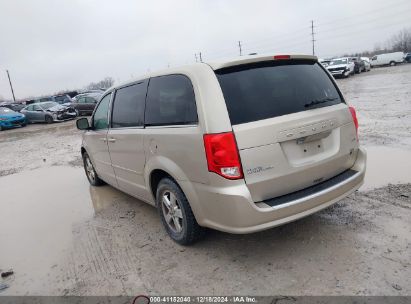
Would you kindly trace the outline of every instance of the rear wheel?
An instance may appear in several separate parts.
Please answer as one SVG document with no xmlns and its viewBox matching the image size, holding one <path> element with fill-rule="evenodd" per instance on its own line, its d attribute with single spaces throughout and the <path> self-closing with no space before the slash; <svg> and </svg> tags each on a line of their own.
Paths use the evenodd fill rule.
<svg viewBox="0 0 411 304">
<path fill-rule="evenodd" d="M 87 153 L 88 152 L 84 152 L 82 156 L 83 160 L 83 163 L 86 175 L 91 185 L 96 186 L 100 186 L 104 184 L 104 183 L 98 176 L 95 170 L 90 158 Z"/>
<path fill-rule="evenodd" d="M 396 62 L 395 61 L 391 61 L 390 64 L 390 66 L 395 66 L 396 64 Z"/>
<path fill-rule="evenodd" d="M 171 178 L 165 178 L 160 181 L 156 194 L 156 203 L 163 224 L 169 236 L 176 242 L 182 245 L 188 245 L 193 243 L 204 236 L 205 230 L 206 229 L 198 225 L 188 201 L 181 189 Z"/>
<path fill-rule="evenodd" d="M 45 121 L 45 122 L 49 124 L 53 122 L 53 118 L 51 116 L 47 115 L 46 114 Z"/>
</svg>

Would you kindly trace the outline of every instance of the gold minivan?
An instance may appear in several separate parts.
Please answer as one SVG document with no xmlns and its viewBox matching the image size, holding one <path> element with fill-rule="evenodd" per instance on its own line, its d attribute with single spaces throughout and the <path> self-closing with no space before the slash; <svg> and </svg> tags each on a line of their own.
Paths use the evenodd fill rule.
<svg viewBox="0 0 411 304">
<path fill-rule="evenodd" d="M 251 233 L 284 224 L 314 213 L 333 204 L 350 194 L 362 185 L 366 166 L 366 154 L 359 146 L 357 130 L 358 126 L 355 110 L 346 103 L 333 78 L 312 55 L 278 55 L 274 56 L 244 56 L 234 60 L 210 63 L 200 63 L 150 74 L 133 81 L 112 87 L 104 93 L 90 120 L 82 118 L 77 121 L 78 128 L 84 131 L 81 152 L 87 177 L 93 186 L 101 185 L 103 181 L 158 208 L 163 225 L 172 239 L 181 244 L 190 244 L 202 236 L 206 227 L 232 233 Z"/>
</svg>

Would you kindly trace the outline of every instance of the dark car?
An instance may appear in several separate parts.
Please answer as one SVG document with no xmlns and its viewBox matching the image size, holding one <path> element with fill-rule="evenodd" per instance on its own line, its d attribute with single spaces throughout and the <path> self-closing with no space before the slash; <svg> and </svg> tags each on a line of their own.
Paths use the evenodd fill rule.
<svg viewBox="0 0 411 304">
<path fill-rule="evenodd" d="M 70 103 L 72 100 L 70 96 L 66 94 L 62 94 L 60 95 L 56 95 L 51 97 L 53 101 L 58 103 L 61 104 Z"/>
<path fill-rule="evenodd" d="M 28 122 L 45 122 L 50 123 L 54 122 L 67 120 L 76 118 L 77 114 L 74 108 L 61 105 L 55 102 L 48 102 L 34 103 L 22 109 L 21 112 L 25 115 Z"/>
<path fill-rule="evenodd" d="M 0 107 L 5 107 L 10 109 L 16 112 L 20 112 L 25 106 L 25 105 L 18 103 L 12 103 L 8 102 L 6 103 L 0 103 Z"/>
<path fill-rule="evenodd" d="M 405 57 L 404 56 L 404 61 L 410 63 L 411 63 L 411 53 L 407 53 Z"/>
<path fill-rule="evenodd" d="M 360 59 L 362 58 L 356 57 L 349 57 L 349 60 L 355 64 L 354 69 L 355 73 L 359 73 L 358 74 L 366 70 L 365 64 L 363 60 Z"/>
<path fill-rule="evenodd" d="M 86 93 L 88 94 L 80 94 L 74 97 L 72 101 L 69 105 L 70 106 L 76 109 L 78 115 L 89 115 L 93 113 L 94 109 L 102 94 L 98 94 L 94 93 L 92 94 Z"/>
</svg>

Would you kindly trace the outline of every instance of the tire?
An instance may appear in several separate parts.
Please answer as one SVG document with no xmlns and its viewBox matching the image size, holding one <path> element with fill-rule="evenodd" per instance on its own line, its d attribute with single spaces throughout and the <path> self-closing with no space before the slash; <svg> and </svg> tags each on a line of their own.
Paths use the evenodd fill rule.
<svg viewBox="0 0 411 304">
<path fill-rule="evenodd" d="M 176 243 L 183 245 L 188 245 L 195 242 L 204 236 L 206 229 L 198 225 L 188 201 L 181 189 L 171 178 L 163 178 L 158 185 L 156 192 L 156 204 L 162 223 L 168 234 Z"/>
<path fill-rule="evenodd" d="M 396 62 L 394 61 L 392 61 L 388 64 L 391 66 L 395 66 L 396 64 Z"/>
<path fill-rule="evenodd" d="M 51 116 L 47 115 L 45 117 L 45 122 L 49 124 L 53 122 L 53 118 Z"/>
<path fill-rule="evenodd" d="M 82 155 L 83 160 L 83 164 L 87 179 L 92 186 L 100 186 L 105 184 L 104 181 L 99 178 L 95 170 L 90 158 L 87 153 L 88 152 L 84 152 Z"/>
</svg>

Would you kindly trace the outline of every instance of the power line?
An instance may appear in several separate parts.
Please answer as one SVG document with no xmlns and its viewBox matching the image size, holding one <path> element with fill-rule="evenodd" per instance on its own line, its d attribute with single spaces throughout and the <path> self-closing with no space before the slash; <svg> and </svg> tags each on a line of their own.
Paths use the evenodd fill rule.
<svg viewBox="0 0 411 304">
<path fill-rule="evenodd" d="M 334 24 L 344 20 L 351 19 L 356 16 L 366 17 L 372 15 L 369 13 L 375 12 L 386 11 L 393 8 L 398 8 L 398 5 L 405 4 L 410 4 L 409 0 L 402 0 L 404 1 L 399 1 L 395 3 L 390 2 L 390 4 L 386 6 L 381 7 L 372 9 L 358 13 L 352 14 L 348 17 L 339 18 L 337 19 L 333 19 L 329 21 L 323 22 L 324 23 L 320 22 L 317 24 L 321 26 L 329 24 Z"/>
<path fill-rule="evenodd" d="M 369 20 L 351 23 L 350 24 L 346 24 L 342 26 L 333 27 L 329 28 L 326 28 L 326 30 L 322 31 L 320 29 L 319 33 L 324 33 L 332 31 L 335 31 L 340 29 L 344 29 L 350 27 L 366 24 L 370 24 L 376 22 L 380 22 L 382 18 L 395 17 L 399 18 L 399 15 L 406 14 L 408 18 L 410 13 L 411 15 L 411 9 L 409 10 L 405 10 L 399 13 L 398 13 L 387 15 Z"/>
</svg>

